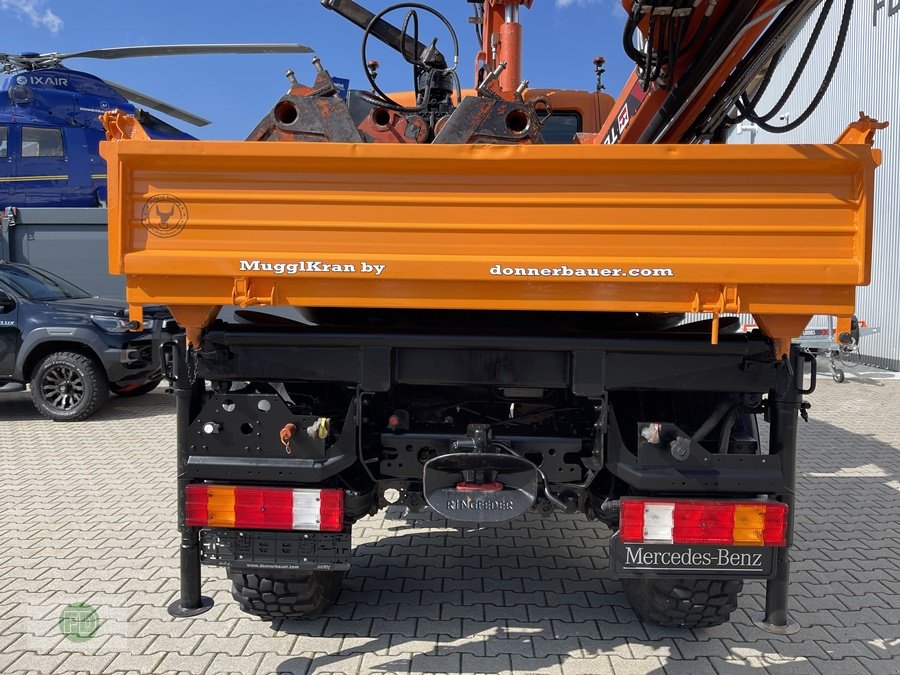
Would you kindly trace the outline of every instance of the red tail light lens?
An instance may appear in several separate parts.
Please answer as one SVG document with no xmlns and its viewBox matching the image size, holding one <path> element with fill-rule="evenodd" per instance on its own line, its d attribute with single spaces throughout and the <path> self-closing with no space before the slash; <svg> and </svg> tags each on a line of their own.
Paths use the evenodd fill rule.
<svg viewBox="0 0 900 675">
<path fill-rule="evenodd" d="M 236 487 L 235 492 L 235 527 L 251 529 L 293 529 L 293 497 L 292 490 L 288 488 L 262 488 Z"/>
<path fill-rule="evenodd" d="M 787 520 L 787 505 L 777 502 L 741 502 L 694 500 L 669 500 L 625 498 L 621 500 L 619 538 L 628 543 L 716 544 L 758 546 L 786 546 Z"/>
<path fill-rule="evenodd" d="M 344 524 L 344 494 L 342 490 L 328 489 L 324 490 L 195 484 L 187 485 L 185 496 L 185 525 L 192 527 L 221 527 L 255 529 L 288 530 L 342 531 Z"/>
</svg>

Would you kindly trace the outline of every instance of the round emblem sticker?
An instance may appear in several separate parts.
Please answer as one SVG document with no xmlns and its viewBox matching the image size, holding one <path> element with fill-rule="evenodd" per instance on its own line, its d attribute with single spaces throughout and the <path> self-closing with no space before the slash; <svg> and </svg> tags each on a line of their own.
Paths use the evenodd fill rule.
<svg viewBox="0 0 900 675">
<path fill-rule="evenodd" d="M 159 237 L 174 237 L 184 229 L 188 219 L 188 210 L 183 201 L 170 194 L 160 194 L 149 198 L 142 209 L 142 223 L 151 233 Z"/>
<path fill-rule="evenodd" d="M 58 625 L 61 632 L 68 640 L 78 643 L 85 642 L 94 637 L 100 627 L 101 621 L 96 609 L 84 603 L 72 603 L 65 608 L 59 618 Z"/>
</svg>

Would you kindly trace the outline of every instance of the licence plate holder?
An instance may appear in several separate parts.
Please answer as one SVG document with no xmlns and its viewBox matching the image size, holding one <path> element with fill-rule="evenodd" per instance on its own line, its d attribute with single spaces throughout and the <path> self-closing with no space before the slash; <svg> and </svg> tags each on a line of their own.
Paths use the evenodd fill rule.
<svg viewBox="0 0 900 675">
<path fill-rule="evenodd" d="M 322 570 L 345 571 L 350 568 L 350 533 L 245 530 L 210 528 L 201 530 L 200 535 L 201 562 L 208 565 L 222 566 L 231 565 L 271 569 L 314 571 Z"/>
</svg>

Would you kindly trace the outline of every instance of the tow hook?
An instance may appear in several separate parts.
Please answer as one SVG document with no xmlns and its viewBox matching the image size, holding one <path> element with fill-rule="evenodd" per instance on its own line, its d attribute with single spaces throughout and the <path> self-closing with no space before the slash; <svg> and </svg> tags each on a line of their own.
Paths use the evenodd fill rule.
<svg viewBox="0 0 900 675">
<path fill-rule="evenodd" d="M 463 451 L 471 451 L 477 453 L 483 453 L 487 451 L 492 438 L 492 433 L 490 425 L 484 424 L 470 424 L 467 428 L 467 437 L 453 442 L 453 446 L 454 450 Z"/>
</svg>

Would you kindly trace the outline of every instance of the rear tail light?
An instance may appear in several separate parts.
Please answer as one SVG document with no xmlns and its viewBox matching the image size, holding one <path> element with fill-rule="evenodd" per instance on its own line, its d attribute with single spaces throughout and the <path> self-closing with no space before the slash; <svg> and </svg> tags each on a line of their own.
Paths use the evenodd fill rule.
<svg viewBox="0 0 900 675">
<path fill-rule="evenodd" d="M 670 500 L 623 498 L 621 502 L 619 538 L 625 543 L 716 544 L 758 546 L 786 546 L 787 505 L 776 502 L 739 502 L 692 500 Z"/>
<path fill-rule="evenodd" d="M 344 518 L 343 506 L 344 494 L 342 490 L 328 489 L 320 490 L 273 487 L 226 486 L 218 485 L 192 484 L 187 486 L 185 496 L 185 525 L 191 527 L 211 527 L 286 530 L 309 530 L 338 532 L 342 530 Z"/>
</svg>

